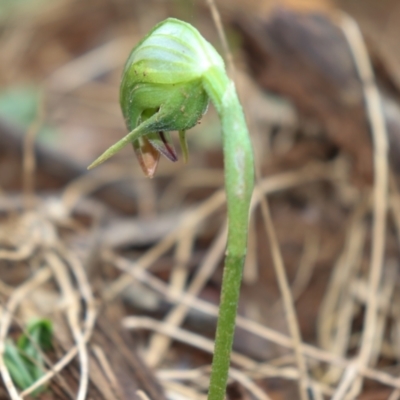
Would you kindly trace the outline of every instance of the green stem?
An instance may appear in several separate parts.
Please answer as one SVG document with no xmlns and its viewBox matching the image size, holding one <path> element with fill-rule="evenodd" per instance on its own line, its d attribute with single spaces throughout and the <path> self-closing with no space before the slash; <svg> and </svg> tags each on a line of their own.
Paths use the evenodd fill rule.
<svg viewBox="0 0 400 400">
<path fill-rule="evenodd" d="M 204 85 L 221 118 L 223 141 L 225 178 L 228 214 L 228 239 L 222 285 L 214 353 L 208 398 L 210 400 L 224 400 L 230 364 L 230 355 L 232 347 L 235 328 L 235 323 L 241 283 L 243 266 L 247 248 L 248 217 L 254 182 L 253 152 L 243 112 L 233 82 L 229 80 L 225 72 L 216 67 L 211 67 L 204 76 Z"/>
</svg>

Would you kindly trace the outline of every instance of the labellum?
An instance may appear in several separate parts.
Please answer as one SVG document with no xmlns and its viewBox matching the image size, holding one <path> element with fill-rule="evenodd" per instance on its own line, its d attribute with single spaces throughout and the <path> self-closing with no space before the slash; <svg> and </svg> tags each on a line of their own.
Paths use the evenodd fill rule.
<svg viewBox="0 0 400 400">
<path fill-rule="evenodd" d="M 133 143 L 133 147 L 141 167 L 146 177 L 153 178 L 155 174 L 161 154 L 170 160 L 174 162 L 178 160 L 178 157 L 168 132 L 159 131 L 140 138 Z"/>
</svg>

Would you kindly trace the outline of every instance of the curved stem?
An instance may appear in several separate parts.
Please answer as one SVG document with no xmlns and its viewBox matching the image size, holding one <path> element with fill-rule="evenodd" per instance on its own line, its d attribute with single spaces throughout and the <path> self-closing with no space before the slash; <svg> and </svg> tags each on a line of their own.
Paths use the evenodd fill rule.
<svg viewBox="0 0 400 400">
<path fill-rule="evenodd" d="M 206 90 L 217 110 L 221 119 L 222 126 L 225 178 L 225 182 L 227 197 L 228 219 L 228 238 L 222 285 L 214 353 L 208 399 L 213 400 L 224 400 L 230 364 L 230 357 L 233 341 L 237 308 L 239 298 L 243 266 L 247 248 L 248 217 L 252 192 L 254 184 L 254 171 L 253 152 L 243 112 L 233 83 L 221 69 L 212 66 L 205 75 L 204 84 Z"/>
</svg>

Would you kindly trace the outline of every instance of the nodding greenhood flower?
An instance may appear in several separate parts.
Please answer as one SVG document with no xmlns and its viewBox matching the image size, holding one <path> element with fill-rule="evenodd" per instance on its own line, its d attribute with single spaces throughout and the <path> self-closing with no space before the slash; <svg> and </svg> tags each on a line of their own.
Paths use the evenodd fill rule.
<svg viewBox="0 0 400 400">
<path fill-rule="evenodd" d="M 253 152 L 242 108 L 239 101 L 234 84 L 227 76 L 222 58 L 208 42 L 191 25 L 175 19 L 168 19 L 155 27 L 133 50 L 124 69 L 121 85 L 120 100 L 123 114 L 130 133 L 108 149 L 89 168 L 99 165 L 126 145 L 131 143 L 145 173 L 149 177 L 153 176 L 161 153 L 174 162 L 178 158 L 170 139 L 169 132 L 178 131 L 184 156 L 187 160 L 186 130 L 196 125 L 206 111 L 209 101 L 213 103 L 220 117 L 222 129 L 226 194 L 229 225 L 227 247 L 221 295 L 220 312 L 217 327 L 215 347 L 208 400 L 223 400 L 228 376 L 230 352 L 232 347 L 235 324 L 235 319 L 240 290 L 242 269 L 247 247 L 248 217 L 254 181 Z"/>
<path fill-rule="evenodd" d="M 186 162 L 188 155 L 185 133 L 199 122 L 208 108 L 209 96 L 204 87 L 204 73 L 213 65 L 225 70 L 223 60 L 211 45 L 191 25 L 175 19 L 167 19 L 156 26 L 132 51 L 125 66 L 120 87 L 120 103 L 127 127 L 130 133 L 111 147 L 89 166 L 89 169 L 101 164 L 127 144 L 131 143 L 146 176 L 153 177 L 161 154 L 173 161 L 177 161 L 177 155 L 169 135 L 169 131 L 179 131 L 180 144 Z"/>
</svg>

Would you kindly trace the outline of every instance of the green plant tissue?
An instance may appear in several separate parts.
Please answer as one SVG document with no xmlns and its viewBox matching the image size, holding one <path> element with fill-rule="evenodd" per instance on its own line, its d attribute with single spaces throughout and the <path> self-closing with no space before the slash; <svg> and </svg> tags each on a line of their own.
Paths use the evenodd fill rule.
<svg viewBox="0 0 400 400">
<path fill-rule="evenodd" d="M 34 120 L 37 114 L 40 95 L 40 90 L 34 86 L 28 85 L 27 86 L 13 87 L 0 92 L 0 116 L 6 120 L 16 124 L 26 129 L 27 129 Z M 56 136 L 56 131 L 54 128 L 44 124 L 40 130 L 38 136 L 38 140 L 42 142 L 47 143 L 54 141 Z"/>
</svg>

